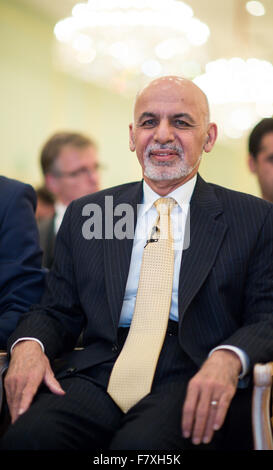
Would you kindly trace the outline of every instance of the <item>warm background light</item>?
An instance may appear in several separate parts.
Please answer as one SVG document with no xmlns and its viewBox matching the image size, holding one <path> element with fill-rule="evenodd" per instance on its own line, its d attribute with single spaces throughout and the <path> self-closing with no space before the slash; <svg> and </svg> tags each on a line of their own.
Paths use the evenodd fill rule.
<svg viewBox="0 0 273 470">
<path fill-rule="evenodd" d="M 58 61 L 65 71 L 72 73 L 82 78 L 88 77 L 90 81 L 114 90 L 129 94 L 133 94 L 150 79 L 160 75 L 177 74 L 187 60 L 187 55 L 195 55 L 195 49 L 205 44 L 210 36 L 210 31 L 208 25 L 196 18 L 192 8 L 187 4 L 179 0 L 125 0 L 91 0 L 74 5 L 70 16 L 59 20 L 53 29 L 58 42 L 57 55 Z M 82 61 L 82 57 L 89 56 L 89 49 L 92 49 L 91 60 Z M 184 68 L 184 75 L 190 72 L 190 68 Z"/>
<path fill-rule="evenodd" d="M 158 74 L 172 72 L 176 74 L 202 80 L 206 77 L 212 117 L 219 124 L 220 134 L 213 152 L 204 155 L 200 170 L 202 176 L 207 180 L 235 189 L 260 195 L 256 180 L 247 168 L 247 138 L 251 127 L 256 120 L 273 114 L 272 103 L 272 65 L 273 61 L 272 36 L 273 13 L 272 0 L 262 0 L 266 14 L 258 17 L 248 13 L 245 0 L 185 0 L 188 9 L 183 18 L 179 15 L 170 14 L 169 5 L 181 4 L 178 8 L 184 8 L 181 1 L 157 0 L 149 3 L 151 12 L 163 5 L 165 14 L 157 17 L 157 22 L 161 21 L 160 37 L 151 33 L 151 54 L 144 58 L 145 48 L 143 29 L 139 24 L 131 36 L 117 35 L 106 49 L 104 39 L 108 39 L 108 25 L 103 31 L 100 44 L 87 30 L 79 30 L 71 42 L 71 49 L 60 58 L 60 48 L 68 46 L 71 30 L 69 20 L 75 25 L 75 18 L 81 17 L 87 2 L 82 1 L 82 5 L 76 7 L 77 0 L 0 0 L 0 50 L 1 64 L 0 85 L 1 173 L 38 185 L 42 179 L 37 157 L 43 143 L 54 131 L 63 129 L 83 131 L 95 138 L 99 146 L 101 159 L 106 169 L 102 172 L 102 188 L 139 179 L 141 174 L 137 160 L 128 148 L 128 124 L 131 120 L 135 88 L 133 76 L 136 69 L 141 82 L 147 82 Z M 102 4 L 114 7 L 120 5 L 120 13 L 124 14 L 134 4 L 134 15 L 129 16 L 131 26 L 148 2 L 143 0 L 130 0 L 106 2 L 92 0 L 93 6 L 97 4 L 97 19 Z M 65 27 L 58 30 L 63 42 L 58 41 L 54 33 L 55 25 L 66 18 L 70 18 Z M 171 34 L 164 32 L 162 24 L 170 16 L 174 23 Z M 76 58 L 75 68 L 71 68 L 71 55 Z M 230 80 L 225 79 L 226 70 L 230 70 Z M 184 29 L 183 34 L 178 34 L 180 24 Z M 101 55 L 103 49 L 106 55 L 106 62 Z M 103 72 L 105 81 L 100 78 Z M 244 79 L 238 83 L 239 76 Z M 145 21 L 151 20 L 151 14 Z M 200 28 L 200 21 L 205 27 Z"/>
<path fill-rule="evenodd" d="M 232 138 L 239 138 L 259 120 L 263 117 L 271 117 L 273 109 L 273 65 L 267 61 L 262 61 L 254 58 L 245 60 L 238 58 L 232 58 L 230 59 L 219 59 L 207 64 L 205 73 L 195 78 L 194 81 L 207 95 L 212 109 L 212 113 L 219 124 L 220 136 Z"/>
<path fill-rule="evenodd" d="M 265 9 L 262 3 L 258 1 L 248 1 L 246 4 L 246 8 L 249 13 L 254 16 L 263 16 L 265 13 Z"/>
</svg>

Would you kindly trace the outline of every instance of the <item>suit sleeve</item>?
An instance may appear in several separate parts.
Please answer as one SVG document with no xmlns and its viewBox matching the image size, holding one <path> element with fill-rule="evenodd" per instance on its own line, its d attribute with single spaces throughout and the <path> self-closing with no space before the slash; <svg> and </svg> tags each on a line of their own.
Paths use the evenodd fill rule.
<svg viewBox="0 0 273 470">
<path fill-rule="evenodd" d="M 84 325 L 84 316 L 79 299 L 73 264 L 73 247 L 70 234 L 71 222 L 72 203 L 68 208 L 65 214 L 63 221 L 56 238 L 56 247 L 54 257 L 54 264 L 47 276 L 46 288 L 40 304 L 34 306 L 29 313 L 24 316 L 15 331 L 9 339 L 8 344 L 9 351 L 14 342 L 23 337 L 32 337 L 37 339 L 43 344 L 47 357 L 52 360 L 57 357 L 62 353 L 73 349 L 82 330 Z"/>
<path fill-rule="evenodd" d="M 255 248 L 251 254 L 249 261 L 247 276 L 245 284 L 245 291 L 243 315 L 242 322 L 243 326 L 237 330 L 234 334 L 223 343 L 238 347 L 245 351 L 249 358 L 251 368 L 257 361 L 265 362 L 273 358 L 273 205 L 268 212 L 263 225 L 258 236 Z"/>
<path fill-rule="evenodd" d="M 45 274 L 41 268 L 41 262 L 42 254 L 39 244 L 38 232 L 34 213 L 36 205 L 36 196 L 32 186 L 21 184 L 11 185 L 9 192 L 3 195 L 5 199 L 5 207 L 1 221 L 0 236 L 0 348 L 5 349 L 7 345 L 7 340 L 9 336 L 16 327 L 19 317 L 25 312 L 29 310 L 30 306 L 40 300 L 44 287 L 44 280 Z"/>
</svg>

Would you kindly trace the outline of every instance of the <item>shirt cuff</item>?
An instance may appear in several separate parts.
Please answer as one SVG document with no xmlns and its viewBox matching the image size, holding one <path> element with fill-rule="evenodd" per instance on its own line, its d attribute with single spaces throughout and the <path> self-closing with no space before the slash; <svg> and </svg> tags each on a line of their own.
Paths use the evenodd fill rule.
<svg viewBox="0 0 273 470">
<path fill-rule="evenodd" d="M 12 354 L 13 349 L 17 343 L 21 342 L 22 341 L 28 340 L 32 341 L 36 341 L 41 347 L 43 352 L 45 351 L 44 348 L 43 344 L 38 339 L 31 337 L 24 337 L 20 338 L 13 343 L 10 350 L 10 354 Z"/>
<path fill-rule="evenodd" d="M 246 353 L 241 349 L 235 346 L 223 345 L 224 346 L 219 346 L 215 348 L 211 351 L 210 352 L 208 357 L 210 357 L 214 351 L 223 349 L 230 350 L 237 354 L 241 362 L 242 368 L 242 370 L 239 376 L 239 379 L 242 379 L 249 371 L 249 364 L 250 362 L 248 357 Z"/>
</svg>

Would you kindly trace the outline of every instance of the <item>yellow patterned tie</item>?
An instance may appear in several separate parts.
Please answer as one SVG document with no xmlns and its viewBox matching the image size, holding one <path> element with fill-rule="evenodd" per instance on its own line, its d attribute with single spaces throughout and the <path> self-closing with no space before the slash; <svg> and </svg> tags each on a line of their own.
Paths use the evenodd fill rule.
<svg viewBox="0 0 273 470">
<path fill-rule="evenodd" d="M 158 228 L 156 241 L 150 242 L 145 246 L 143 255 L 135 308 L 129 332 L 122 350 L 115 363 L 110 378 L 107 391 L 122 411 L 126 413 L 129 409 L 150 392 L 156 367 L 165 336 L 169 318 L 172 292 L 174 261 L 173 242 L 171 232 L 171 222 L 170 213 L 176 202 L 173 198 L 161 198 L 154 202 L 159 215 L 156 225 Z"/>
</svg>

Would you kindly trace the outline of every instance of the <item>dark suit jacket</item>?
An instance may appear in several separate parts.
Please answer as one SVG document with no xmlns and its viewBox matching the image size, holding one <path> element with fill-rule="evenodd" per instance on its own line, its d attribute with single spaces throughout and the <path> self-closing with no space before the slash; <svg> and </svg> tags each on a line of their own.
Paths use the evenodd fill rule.
<svg viewBox="0 0 273 470">
<path fill-rule="evenodd" d="M 5 349 L 8 338 L 16 326 L 19 316 L 24 312 L 28 311 L 31 305 L 39 301 L 41 297 L 44 286 L 44 273 L 41 268 L 41 251 L 39 247 L 38 233 L 34 213 L 36 205 L 36 196 L 32 187 L 23 183 L 0 176 L 0 290 L 0 349 Z"/>
<path fill-rule="evenodd" d="M 54 257 L 55 241 L 56 237 L 54 229 L 55 215 L 53 217 L 39 221 L 38 226 L 40 242 L 40 246 L 43 252 L 42 264 L 46 269 L 51 269 L 53 263 Z"/>
<path fill-rule="evenodd" d="M 211 349 L 222 344 L 233 345 L 243 349 L 248 355 L 252 366 L 255 362 L 273 359 L 273 205 L 258 198 L 226 189 L 216 185 L 205 183 L 199 175 L 190 206 L 190 247 L 183 253 L 179 287 L 179 340 L 181 347 L 199 368 Z M 64 375 L 74 369 L 81 370 L 112 358 L 117 354 L 116 349 L 118 325 L 126 284 L 130 262 L 133 240 L 101 239 L 86 240 L 82 234 L 82 224 L 88 218 L 81 213 L 86 204 L 95 203 L 102 207 L 104 221 L 105 196 L 114 196 L 114 209 L 118 204 L 129 203 L 134 207 L 136 220 L 136 205 L 142 201 L 143 192 L 141 181 L 105 190 L 72 202 L 67 211 L 57 237 L 54 267 L 48 277 L 48 286 L 41 307 L 28 315 L 10 339 L 10 345 L 18 338 L 25 335 L 37 337 L 44 343 L 46 354 L 52 359 L 68 351 L 62 371 Z M 83 327 L 85 331 L 84 337 L 85 351 L 71 352 Z M 122 217 L 116 216 L 113 223 Z"/>
</svg>

